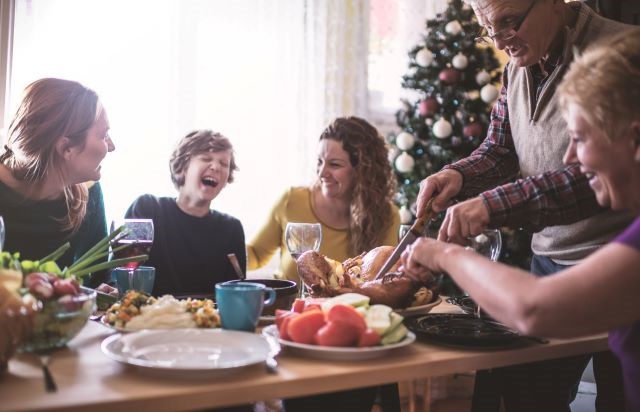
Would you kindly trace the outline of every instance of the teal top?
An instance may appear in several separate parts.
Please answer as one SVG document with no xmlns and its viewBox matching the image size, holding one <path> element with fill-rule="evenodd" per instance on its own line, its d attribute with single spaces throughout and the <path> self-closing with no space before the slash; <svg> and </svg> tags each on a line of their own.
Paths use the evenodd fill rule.
<svg viewBox="0 0 640 412">
<path fill-rule="evenodd" d="M 61 268 L 68 266 L 108 234 L 107 230 L 104 203 L 101 187 L 98 182 L 89 187 L 89 193 L 86 216 L 78 230 L 72 233 L 61 229 L 59 220 L 67 214 L 67 207 L 64 199 L 33 201 L 27 199 L 0 181 L 0 214 L 3 218 L 6 230 L 4 250 L 11 252 L 20 252 L 21 259 L 37 260 L 49 254 L 66 242 L 70 242 L 71 247 L 57 262 Z M 83 284 L 94 287 L 104 281 L 106 273 L 97 273 L 86 279 Z"/>
</svg>

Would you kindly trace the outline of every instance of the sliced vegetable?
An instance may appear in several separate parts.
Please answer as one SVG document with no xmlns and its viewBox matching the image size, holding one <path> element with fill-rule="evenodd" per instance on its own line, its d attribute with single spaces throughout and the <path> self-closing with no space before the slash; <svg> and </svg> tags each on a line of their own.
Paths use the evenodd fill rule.
<svg viewBox="0 0 640 412">
<path fill-rule="evenodd" d="M 338 304 L 348 305 L 354 307 L 365 306 L 369 305 L 370 298 L 367 296 L 355 293 L 346 293 L 330 298 L 323 302 L 321 306 L 323 311 L 328 312 L 331 307 Z"/>
</svg>

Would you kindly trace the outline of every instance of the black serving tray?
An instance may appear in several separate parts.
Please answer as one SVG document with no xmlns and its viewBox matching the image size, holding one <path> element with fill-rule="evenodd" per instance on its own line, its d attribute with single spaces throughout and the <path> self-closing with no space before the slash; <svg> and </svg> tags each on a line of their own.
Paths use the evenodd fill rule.
<svg viewBox="0 0 640 412">
<path fill-rule="evenodd" d="M 454 345 L 479 347 L 500 346 L 525 343 L 533 338 L 523 337 L 516 332 L 496 322 L 479 318 L 469 314 L 428 314 L 421 316 L 414 316 L 405 319 L 404 323 L 410 330 L 414 332 L 419 340 Z"/>
</svg>

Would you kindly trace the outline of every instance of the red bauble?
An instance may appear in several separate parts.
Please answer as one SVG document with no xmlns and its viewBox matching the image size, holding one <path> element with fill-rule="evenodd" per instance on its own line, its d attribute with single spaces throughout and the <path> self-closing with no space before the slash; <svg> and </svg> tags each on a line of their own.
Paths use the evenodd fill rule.
<svg viewBox="0 0 640 412">
<path fill-rule="evenodd" d="M 439 74 L 439 80 L 445 83 L 450 85 L 454 85 L 458 83 L 460 79 L 461 75 L 459 71 L 455 69 L 451 68 L 449 68 L 442 70 Z"/>
<path fill-rule="evenodd" d="M 463 135 L 466 137 L 480 137 L 483 132 L 483 128 L 480 124 L 476 122 L 473 122 L 468 124 L 463 127 Z"/>
<path fill-rule="evenodd" d="M 420 115 L 424 117 L 429 117 L 434 115 L 439 110 L 439 105 L 436 99 L 432 97 L 429 97 L 421 101 L 420 101 L 418 110 Z"/>
</svg>

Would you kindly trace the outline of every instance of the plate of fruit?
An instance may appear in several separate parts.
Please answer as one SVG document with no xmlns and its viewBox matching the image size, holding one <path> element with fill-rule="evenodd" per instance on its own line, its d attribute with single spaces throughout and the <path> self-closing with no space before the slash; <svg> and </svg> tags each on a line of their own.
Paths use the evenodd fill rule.
<svg viewBox="0 0 640 412">
<path fill-rule="evenodd" d="M 389 306 L 379 304 L 371 305 L 369 297 L 354 293 L 348 293 L 319 302 L 311 300 L 304 305 L 296 301 L 291 311 L 280 310 L 276 311 L 276 324 L 265 327 L 262 332 L 265 335 L 275 337 L 287 352 L 317 359 L 354 361 L 380 357 L 414 342 L 416 336 L 403 325 L 403 317 L 395 312 Z"/>
</svg>

